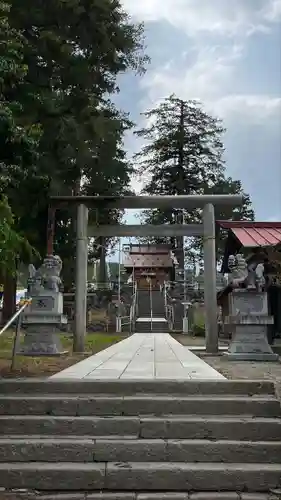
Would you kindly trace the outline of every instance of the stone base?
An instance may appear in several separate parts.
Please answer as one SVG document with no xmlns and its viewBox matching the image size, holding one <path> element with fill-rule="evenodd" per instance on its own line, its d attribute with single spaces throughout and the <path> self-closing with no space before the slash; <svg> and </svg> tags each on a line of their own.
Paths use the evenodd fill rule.
<svg viewBox="0 0 281 500">
<path fill-rule="evenodd" d="M 64 351 L 56 353 L 51 353 L 36 351 L 20 351 L 16 354 L 20 356 L 33 357 L 59 357 L 64 356 L 69 354 L 69 351 Z"/>
<path fill-rule="evenodd" d="M 46 326 L 37 326 L 37 330 L 35 333 L 32 326 L 32 331 L 29 331 L 30 327 L 26 330 L 25 335 L 24 342 L 23 346 L 21 350 L 18 354 L 22 355 L 31 356 L 60 356 L 69 353 L 63 349 L 60 341 L 59 334 L 52 331 L 52 326 L 49 330 L 46 330 Z"/>
<path fill-rule="evenodd" d="M 225 354 L 229 360 L 254 361 L 277 361 L 280 357 L 274 353 L 268 342 L 267 335 L 267 331 L 266 327 L 258 325 L 241 325 L 236 327 L 236 331 L 233 336 L 233 339 L 229 347 L 228 353 Z"/>
<path fill-rule="evenodd" d="M 261 353 L 263 354 L 253 353 L 231 353 L 227 352 L 229 353 L 223 353 L 223 357 L 231 361 L 250 361 L 271 362 L 277 362 L 279 359 L 279 355 L 272 352 L 272 354 Z"/>
</svg>

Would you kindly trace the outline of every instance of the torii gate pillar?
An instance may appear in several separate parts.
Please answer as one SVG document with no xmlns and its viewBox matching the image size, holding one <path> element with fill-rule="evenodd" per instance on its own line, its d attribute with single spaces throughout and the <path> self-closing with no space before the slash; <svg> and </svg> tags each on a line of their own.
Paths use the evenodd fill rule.
<svg viewBox="0 0 281 500">
<path fill-rule="evenodd" d="M 204 206 L 203 211 L 203 225 L 204 235 L 203 239 L 204 243 L 204 294 L 205 310 L 206 348 L 206 353 L 218 353 L 218 330 L 217 311 L 216 288 L 216 256 L 215 233 L 215 220 L 214 205 L 210 203 Z"/>
<path fill-rule="evenodd" d="M 84 350 L 86 330 L 87 308 L 87 279 L 88 257 L 88 209 L 86 205 L 82 204 L 77 204 L 76 245 L 76 251 L 75 292 L 75 306 L 74 329 L 75 334 L 74 337 L 74 352 L 83 352 Z"/>
</svg>

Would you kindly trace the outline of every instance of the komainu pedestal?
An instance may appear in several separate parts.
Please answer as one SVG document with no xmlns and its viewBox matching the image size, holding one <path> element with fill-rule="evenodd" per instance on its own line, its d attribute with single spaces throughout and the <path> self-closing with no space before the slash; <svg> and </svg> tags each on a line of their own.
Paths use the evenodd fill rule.
<svg viewBox="0 0 281 500">
<path fill-rule="evenodd" d="M 61 326 L 67 323 L 67 319 L 63 312 L 63 296 L 60 290 L 61 283 L 60 276 L 62 265 L 61 259 L 57 256 L 47 256 L 44 261 L 42 266 L 37 270 L 31 265 L 29 269 L 29 294 L 32 301 L 30 305 L 25 310 L 22 321 L 22 325 L 25 331 L 25 335 L 24 342 L 21 354 L 35 356 L 58 356 L 66 353 L 62 348 L 60 340 L 60 336 Z"/>
<path fill-rule="evenodd" d="M 278 360 L 278 355 L 273 352 L 268 342 L 267 333 L 268 325 L 273 324 L 273 317 L 268 315 L 267 293 L 263 291 L 244 289 L 234 289 L 229 295 L 229 316 L 225 318 L 224 323 L 231 327 L 232 335 L 232 341 L 228 351 L 225 355 L 231 360 L 252 361 L 274 361 Z"/>
</svg>

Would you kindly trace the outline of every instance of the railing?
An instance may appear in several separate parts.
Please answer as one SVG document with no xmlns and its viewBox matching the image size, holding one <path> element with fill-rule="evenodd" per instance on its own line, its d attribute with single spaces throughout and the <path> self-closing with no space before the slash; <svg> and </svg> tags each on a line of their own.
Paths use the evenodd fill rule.
<svg viewBox="0 0 281 500">
<path fill-rule="evenodd" d="M 150 317 L 151 329 L 151 333 L 153 330 L 153 307 L 152 290 L 152 284 L 150 279 L 149 283 L 149 287 L 150 301 Z"/>
<path fill-rule="evenodd" d="M 164 294 L 164 298 L 165 314 L 169 327 L 170 331 L 174 329 L 174 319 L 175 321 L 174 307 L 172 302 L 172 298 L 168 292 L 168 291 L 170 287 L 170 282 L 166 282 L 165 281 L 163 290 Z"/>
<path fill-rule="evenodd" d="M 167 308 L 167 320 L 169 328 L 169 330 L 173 330 L 174 328 L 174 319 L 175 321 L 174 312 L 174 307 L 172 305 L 168 305 Z"/>
<path fill-rule="evenodd" d="M 134 287 L 134 291 L 132 299 L 132 303 L 130 309 L 130 320 L 131 332 L 134 331 L 135 319 L 136 319 L 137 311 L 137 282 L 135 282 Z"/>
<path fill-rule="evenodd" d="M 13 345 L 12 357 L 11 366 L 11 371 L 13 371 L 15 367 L 15 360 L 18 349 L 20 338 L 20 331 L 22 315 L 23 312 L 28 305 L 31 304 L 32 299 L 23 299 L 19 304 L 20 307 L 12 317 L 4 326 L 0 331 L 0 336 L 13 324 L 15 320 L 17 320 Z"/>
<path fill-rule="evenodd" d="M 191 277 L 188 281 L 181 280 L 165 282 L 167 288 L 172 286 L 177 287 L 182 287 L 183 298 L 187 298 L 186 296 L 193 292 L 204 292 L 205 284 L 204 279 L 204 275 L 200 274 L 201 275 Z M 219 272 L 216 277 L 216 288 L 219 292 L 225 285 L 225 279 Z"/>
<path fill-rule="evenodd" d="M 169 328 L 171 331 L 173 320 L 172 322 L 173 312 L 173 308 L 171 304 L 169 302 L 169 297 L 170 299 L 168 292 L 169 287 L 169 283 L 165 281 L 162 289 L 164 298 L 165 317 L 168 322 Z"/>
<path fill-rule="evenodd" d="M 122 327 L 126 325 L 129 325 L 130 329 L 130 333 L 134 333 L 134 326 L 136 314 L 137 302 L 137 285 L 136 281 L 133 285 L 132 303 L 131 303 L 129 316 L 120 316 L 119 313 L 116 319 L 116 331 L 119 333 L 123 332 L 122 331 Z M 119 307 L 118 309 L 118 314 L 119 312 Z"/>
</svg>

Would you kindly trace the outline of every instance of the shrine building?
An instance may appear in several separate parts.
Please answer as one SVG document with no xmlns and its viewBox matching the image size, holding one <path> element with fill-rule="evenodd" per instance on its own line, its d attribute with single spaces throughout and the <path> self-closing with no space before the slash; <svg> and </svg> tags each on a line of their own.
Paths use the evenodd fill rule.
<svg viewBox="0 0 281 500">
<path fill-rule="evenodd" d="M 177 261 L 171 249 L 168 245 L 131 244 L 126 247 L 124 259 L 123 263 L 125 271 L 131 280 L 137 282 L 139 288 L 144 288 L 149 287 L 151 282 L 153 288 L 159 287 L 161 285 L 166 281 L 174 281 L 175 269 L 177 265 Z"/>
</svg>

